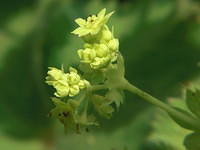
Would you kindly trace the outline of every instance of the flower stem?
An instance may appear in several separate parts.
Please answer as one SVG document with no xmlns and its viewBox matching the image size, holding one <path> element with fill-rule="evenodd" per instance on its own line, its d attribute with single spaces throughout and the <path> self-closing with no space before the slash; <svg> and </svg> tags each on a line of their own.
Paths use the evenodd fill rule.
<svg viewBox="0 0 200 150">
<path fill-rule="evenodd" d="M 104 84 L 100 85 L 94 85 L 92 86 L 87 90 L 92 91 L 96 91 L 106 89 L 108 88 L 108 86 Z"/>
<path fill-rule="evenodd" d="M 178 111 L 169 105 L 154 97 L 138 88 L 131 84 L 126 80 L 125 81 L 123 86 L 123 90 L 124 89 L 132 93 L 137 95 L 145 100 L 150 103 L 164 110 L 168 113 L 174 116 L 180 120 L 184 122 L 197 129 L 200 129 L 199 125 L 199 121 L 194 118 L 192 117 L 194 116 L 189 117 L 191 116 L 186 115 L 183 113 L 179 111 Z"/>
</svg>

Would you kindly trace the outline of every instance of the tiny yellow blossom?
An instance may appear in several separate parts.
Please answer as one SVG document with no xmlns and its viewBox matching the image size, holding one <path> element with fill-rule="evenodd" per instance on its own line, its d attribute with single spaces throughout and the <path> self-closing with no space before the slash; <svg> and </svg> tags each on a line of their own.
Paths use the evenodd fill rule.
<svg viewBox="0 0 200 150">
<path fill-rule="evenodd" d="M 119 49 L 119 40 L 114 38 L 115 39 L 110 40 L 108 44 L 108 46 L 111 50 L 116 51 Z"/>
<path fill-rule="evenodd" d="M 46 77 L 47 80 L 51 80 L 52 81 L 57 80 L 61 80 L 65 79 L 64 74 L 64 72 L 63 71 L 53 67 L 49 67 L 49 71 L 47 73 L 49 76 Z M 50 83 L 50 81 L 47 82 Z"/>
<path fill-rule="evenodd" d="M 68 96 L 72 97 L 76 95 L 80 92 L 80 89 L 83 89 L 89 86 L 89 82 L 85 80 L 81 79 L 82 78 L 78 75 L 77 70 L 71 67 L 70 66 L 70 70 L 69 68 L 70 73 L 64 73 L 63 71 L 56 68 L 50 67 L 48 73 L 47 72 L 48 76 L 46 78 L 46 82 L 48 85 L 52 85 L 56 90 L 57 91 L 53 94 L 57 97 L 63 97 Z"/>
<path fill-rule="evenodd" d="M 105 29 L 103 30 L 102 31 L 102 35 L 101 40 L 108 41 L 109 41 L 113 38 L 113 34 L 109 29 Z"/>
<path fill-rule="evenodd" d="M 86 48 L 87 49 L 82 49 L 78 50 L 78 54 L 82 61 L 82 62 L 87 63 L 91 63 L 94 59 L 96 57 L 96 53 L 94 49 Z"/>
<path fill-rule="evenodd" d="M 78 54 L 81 60 L 81 62 L 90 64 L 91 68 L 96 69 L 103 68 L 101 67 L 106 67 L 109 63 L 114 62 L 117 58 L 117 53 L 118 47 L 117 40 L 112 41 L 111 39 L 110 49 L 108 46 L 109 46 L 109 43 L 107 44 L 88 44 L 87 45 L 88 48 L 78 50 Z"/>
<path fill-rule="evenodd" d="M 97 69 L 105 67 L 108 65 L 111 59 L 111 57 L 109 56 L 105 56 L 107 57 L 101 57 L 103 58 L 97 57 L 96 57 L 92 63 L 90 65 L 93 69 Z"/>
<path fill-rule="evenodd" d="M 88 35 L 88 34 L 95 35 L 98 33 L 107 22 L 111 16 L 114 12 L 108 13 L 110 14 L 105 15 L 106 11 L 105 7 L 104 9 L 101 10 L 97 15 L 93 15 L 88 17 L 87 20 L 85 20 L 81 18 L 76 19 L 75 22 L 81 27 L 79 27 L 72 32 L 74 34 L 79 36 L 80 37 Z"/>
<path fill-rule="evenodd" d="M 58 97 L 63 97 L 68 95 L 69 93 L 69 86 L 66 75 L 65 74 L 62 70 L 56 69 L 58 68 L 49 67 L 50 70 L 47 72 L 48 76 L 46 78 L 46 82 L 48 85 L 52 85 L 56 90 L 57 91 L 53 94 Z"/>
</svg>

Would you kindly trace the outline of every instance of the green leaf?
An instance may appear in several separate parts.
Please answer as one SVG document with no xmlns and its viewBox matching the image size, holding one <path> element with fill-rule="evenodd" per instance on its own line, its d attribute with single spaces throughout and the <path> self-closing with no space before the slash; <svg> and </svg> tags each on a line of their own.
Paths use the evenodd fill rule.
<svg viewBox="0 0 200 150">
<path fill-rule="evenodd" d="M 200 90 L 196 89 L 196 90 L 194 93 L 193 91 L 188 89 L 186 92 L 186 103 L 191 112 L 193 112 L 196 116 L 200 118 Z"/>
<path fill-rule="evenodd" d="M 196 133 L 198 132 L 190 134 L 187 136 L 186 137 L 184 141 L 184 145 L 186 146 L 187 150 L 200 150 L 200 133 Z"/>
<path fill-rule="evenodd" d="M 199 131 L 200 130 L 200 126 L 199 128 L 195 125 L 194 125 L 191 123 L 183 119 L 180 119 L 179 115 L 178 117 L 177 114 L 168 112 L 168 113 L 173 120 L 182 127 L 186 129 L 195 130 Z M 175 107 L 173 108 L 175 109 L 181 113 L 189 118 L 193 119 L 193 121 L 197 121 L 197 119 L 193 117 L 193 115 L 183 109 Z"/>
<path fill-rule="evenodd" d="M 182 140 L 183 142 L 184 138 L 190 131 L 183 128 L 178 125 L 163 111 L 159 109 L 154 112 L 155 116 L 154 117 L 150 123 L 152 125 L 153 129 L 150 134 L 147 140 L 147 144 L 145 144 L 148 150 L 185 150 L 184 146 L 182 144 Z M 169 102 L 174 104 L 171 105 L 183 108 L 182 105 L 184 105 L 184 101 L 183 101 L 179 99 L 174 99 L 173 97 L 173 100 Z"/>
</svg>

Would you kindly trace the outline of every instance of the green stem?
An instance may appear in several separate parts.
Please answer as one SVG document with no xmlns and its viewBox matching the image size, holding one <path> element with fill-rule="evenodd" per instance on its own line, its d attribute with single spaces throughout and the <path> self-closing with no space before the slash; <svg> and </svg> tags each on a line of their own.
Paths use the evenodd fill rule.
<svg viewBox="0 0 200 150">
<path fill-rule="evenodd" d="M 128 91 L 133 93 L 137 95 L 150 103 L 155 105 L 161 108 L 162 109 L 163 109 L 168 112 L 171 111 L 171 107 L 170 106 L 166 104 L 154 97 L 138 88 L 128 82 L 124 87 L 124 89 L 128 90 Z"/>
<path fill-rule="evenodd" d="M 104 84 L 100 85 L 94 85 L 90 87 L 89 87 L 88 91 L 96 91 L 106 89 L 108 88 L 108 86 Z"/>
<path fill-rule="evenodd" d="M 185 122 L 195 128 L 199 129 L 199 121 L 198 121 L 192 117 L 189 116 L 179 111 L 178 111 L 169 105 L 154 97 L 138 88 L 131 84 L 126 80 L 125 81 L 122 88 L 129 91 L 130 92 L 137 95 L 150 103 L 164 110 L 170 114 L 174 116 L 180 120 Z"/>
</svg>

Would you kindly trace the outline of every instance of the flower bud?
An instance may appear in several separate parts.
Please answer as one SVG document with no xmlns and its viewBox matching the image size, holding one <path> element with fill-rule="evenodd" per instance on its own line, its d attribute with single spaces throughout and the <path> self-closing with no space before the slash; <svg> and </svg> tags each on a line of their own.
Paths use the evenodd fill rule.
<svg viewBox="0 0 200 150">
<path fill-rule="evenodd" d="M 109 54 L 109 50 L 107 46 L 104 44 L 99 44 L 97 48 L 96 47 L 96 52 L 98 57 L 104 57 L 108 55 Z"/>
<path fill-rule="evenodd" d="M 113 36 L 112 32 L 107 29 L 105 29 L 102 31 L 102 35 L 101 39 L 106 41 L 110 41 L 113 37 Z"/>
<path fill-rule="evenodd" d="M 93 49 L 87 48 L 83 50 L 82 49 L 78 50 L 78 54 L 80 58 L 81 58 L 83 62 L 88 63 L 89 63 L 96 57 L 96 53 Z"/>
<path fill-rule="evenodd" d="M 90 83 L 86 80 L 81 80 L 79 83 L 79 88 L 82 89 L 83 89 L 90 86 Z"/>
<path fill-rule="evenodd" d="M 95 69 L 97 69 L 107 66 L 110 61 L 110 57 L 108 56 L 106 57 L 101 57 L 103 58 L 96 57 L 93 62 L 93 63 L 90 64 L 91 67 Z"/>
<path fill-rule="evenodd" d="M 69 71 L 70 69 L 70 73 L 66 74 L 68 82 L 70 85 L 78 84 L 80 81 L 80 77 L 77 73 L 77 70 L 73 69 L 75 68 L 70 67 Z"/>
<path fill-rule="evenodd" d="M 70 87 L 69 96 L 71 96 L 72 97 L 78 94 L 80 90 L 78 85 L 73 85 Z"/>
<path fill-rule="evenodd" d="M 52 67 L 49 67 L 50 70 L 46 73 L 49 75 L 45 78 L 48 78 L 52 80 L 58 80 L 62 79 L 64 74 L 63 74 L 62 70 L 57 69 Z"/>
<path fill-rule="evenodd" d="M 111 50 L 116 51 L 117 51 L 119 47 L 119 43 L 118 39 L 113 39 L 109 41 L 108 46 Z"/>
<path fill-rule="evenodd" d="M 53 94 L 58 97 L 63 97 L 68 96 L 69 92 L 69 86 L 66 84 L 64 85 L 58 82 L 54 85 L 54 86 L 57 91 Z"/>
</svg>

